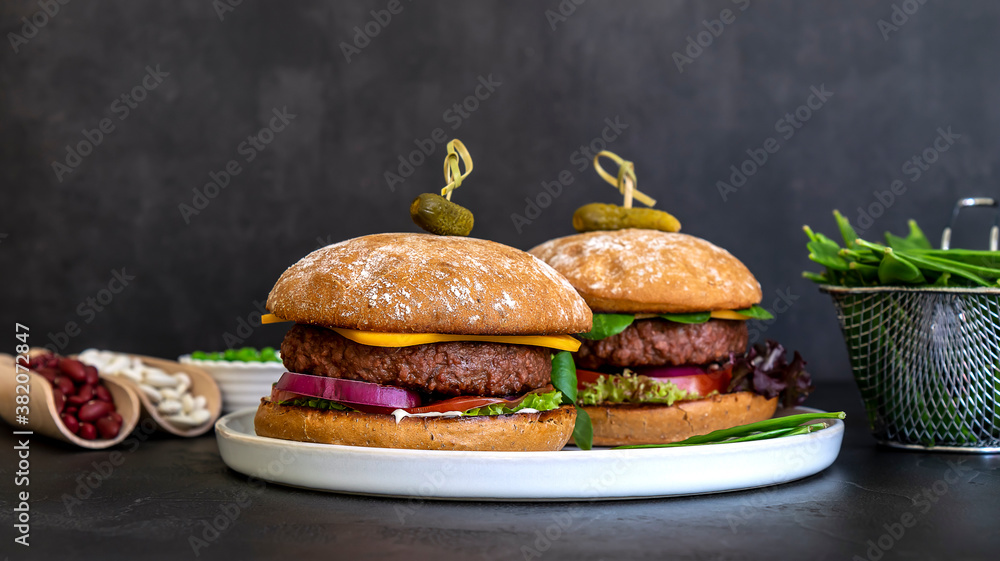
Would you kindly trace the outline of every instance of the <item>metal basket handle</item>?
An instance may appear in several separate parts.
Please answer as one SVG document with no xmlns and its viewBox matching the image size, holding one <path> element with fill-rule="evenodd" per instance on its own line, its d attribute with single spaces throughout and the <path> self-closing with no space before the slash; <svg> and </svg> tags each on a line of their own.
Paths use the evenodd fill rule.
<svg viewBox="0 0 1000 561">
<path fill-rule="evenodd" d="M 941 244 L 941 249 L 946 250 L 950 248 L 951 234 L 953 225 L 955 224 L 961 209 L 971 207 L 985 207 L 1000 208 L 1000 204 L 993 198 L 979 197 L 962 198 L 956 202 L 953 212 L 948 224 L 942 233 Z M 990 231 L 989 246 L 990 251 L 997 251 L 1000 240 L 1000 211 L 998 211 L 995 216 L 993 225 Z"/>
</svg>

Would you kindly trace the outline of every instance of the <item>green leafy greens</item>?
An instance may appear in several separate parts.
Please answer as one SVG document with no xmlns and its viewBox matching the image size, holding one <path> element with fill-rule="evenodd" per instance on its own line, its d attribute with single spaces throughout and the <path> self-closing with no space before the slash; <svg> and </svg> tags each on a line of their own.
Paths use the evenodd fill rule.
<svg viewBox="0 0 1000 561">
<path fill-rule="evenodd" d="M 805 425 L 801 423 L 823 419 L 845 419 L 845 412 L 834 412 L 832 413 L 811 413 L 785 416 L 715 431 L 707 434 L 694 436 L 680 442 L 663 444 L 620 446 L 615 449 L 683 447 L 694 445 L 717 444 L 752 441 L 805 434 L 826 428 L 825 423 L 816 423 Z"/>
<path fill-rule="evenodd" d="M 524 399 L 513 408 L 503 403 L 493 404 L 478 408 L 471 409 L 462 413 L 466 416 L 502 415 L 515 413 L 524 409 L 534 409 L 538 411 L 547 411 L 558 408 L 562 404 L 563 396 L 561 392 L 557 391 L 542 393 L 534 393 L 526 395 Z"/>
<path fill-rule="evenodd" d="M 635 321 L 635 316 L 631 314 L 604 314 L 595 313 L 593 316 L 593 325 L 590 332 L 581 334 L 579 336 L 586 339 L 593 340 L 601 340 L 619 334 Z"/>
<path fill-rule="evenodd" d="M 583 338 L 590 340 L 601 340 L 619 334 L 635 321 L 636 315 L 630 314 L 594 313 L 593 318 L 593 326 L 590 332 L 578 335 Z M 656 314 L 659 318 L 677 323 L 690 324 L 701 324 L 711 320 L 711 312 L 697 312 L 682 314 Z M 750 319 L 761 320 L 773 319 L 773 315 L 760 306 L 754 305 L 749 308 L 732 311 Z"/>
<path fill-rule="evenodd" d="M 627 370 L 621 375 L 603 375 L 598 378 L 596 383 L 589 384 L 579 393 L 578 402 L 583 405 L 593 405 L 609 403 L 652 403 L 670 405 L 677 401 L 688 399 L 696 399 L 707 396 L 693 395 L 689 392 L 679 389 L 676 385 L 665 379 L 658 379 L 635 374 Z"/>
<path fill-rule="evenodd" d="M 338 402 L 319 398 L 298 398 L 280 402 L 279 405 L 289 405 L 293 406 L 306 407 L 323 410 L 355 411 L 355 410 Z"/>
<path fill-rule="evenodd" d="M 905 238 L 885 232 L 885 245 L 868 241 L 859 237 L 847 218 L 835 210 L 834 215 L 844 244 L 843 248 L 834 240 L 806 226 L 802 227 L 809 239 L 807 246 L 811 260 L 825 267 L 823 273 L 805 272 L 803 276 L 817 283 L 847 287 L 896 286 L 921 287 L 1000 287 L 1000 252 L 993 251 L 957 249 L 935 250 L 915 221 L 909 220 L 909 233 Z"/>
<path fill-rule="evenodd" d="M 711 312 L 697 312 L 696 313 L 678 314 L 659 314 L 658 317 L 670 321 L 677 323 L 692 324 L 700 324 L 705 323 L 711 319 Z"/>
<path fill-rule="evenodd" d="M 572 355 L 567 351 L 561 351 L 553 356 L 551 377 L 553 386 L 563 394 L 563 403 L 575 405 L 577 415 L 573 435 L 574 443 L 583 450 L 588 450 L 592 449 L 593 433 L 592 422 L 587 412 L 580 408 L 577 398 L 577 385 L 576 370 Z"/>
</svg>

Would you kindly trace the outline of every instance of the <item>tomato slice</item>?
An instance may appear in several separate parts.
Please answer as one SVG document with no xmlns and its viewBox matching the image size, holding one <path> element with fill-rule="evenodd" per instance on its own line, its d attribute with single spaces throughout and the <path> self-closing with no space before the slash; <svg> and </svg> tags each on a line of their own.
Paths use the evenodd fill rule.
<svg viewBox="0 0 1000 561">
<path fill-rule="evenodd" d="M 680 389 L 701 396 L 706 396 L 713 392 L 725 393 L 731 379 L 731 369 L 726 368 L 703 374 L 666 378 Z"/>
<path fill-rule="evenodd" d="M 588 385 L 595 384 L 598 380 L 604 374 L 586 370 L 577 369 L 576 373 L 578 390 L 582 390 Z"/>
<path fill-rule="evenodd" d="M 408 413 L 414 414 L 440 412 L 462 411 L 499 403 L 504 403 L 511 407 L 515 406 L 523 400 L 524 396 L 508 400 L 509 399 L 490 397 L 460 396 L 436 402 L 428 405 L 403 409 Z"/>
</svg>

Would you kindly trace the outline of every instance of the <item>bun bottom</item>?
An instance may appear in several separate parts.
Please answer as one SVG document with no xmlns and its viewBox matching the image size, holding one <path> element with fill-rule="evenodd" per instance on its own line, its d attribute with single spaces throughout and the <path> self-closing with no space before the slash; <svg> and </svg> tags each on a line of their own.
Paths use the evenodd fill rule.
<svg viewBox="0 0 1000 561">
<path fill-rule="evenodd" d="M 256 435 L 274 438 L 306 442 L 371 447 L 436 450 L 513 451 L 554 451 L 562 449 L 570 439 L 575 424 L 576 412 L 572 406 L 564 406 L 552 411 L 491 416 L 449 417 L 405 417 L 397 424 L 393 416 L 386 414 L 325 410 L 275 404 L 263 398 L 254 419 Z"/>
<path fill-rule="evenodd" d="M 589 414 L 593 424 L 595 446 L 613 446 L 647 444 L 662 444 L 682 441 L 692 436 L 768 419 L 774 415 L 777 407 L 777 398 L 768 398 L 749 392 L 736 392 L 693 401 L 680 402 L 670 406 L 650 404 L 613 404 L 581 407 Z"/>
</svg>

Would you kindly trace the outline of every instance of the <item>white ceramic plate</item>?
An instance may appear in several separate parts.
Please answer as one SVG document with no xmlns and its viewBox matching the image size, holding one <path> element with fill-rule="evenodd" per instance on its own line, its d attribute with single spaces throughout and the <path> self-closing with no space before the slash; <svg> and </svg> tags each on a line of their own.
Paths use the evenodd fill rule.
<svg viewBox="0 0 1000 561">
<path fill-rule="evenodd" d="M 223 462 L 238 472 L 275 483 L 318 490 L 357 494 L 460 500 L 539 501 L 651 498 L 733 491 L 785 483 L 818 473 L 833 463 L 839 452 L 844 433 L 844 422 L 827 419 L 828 428 L 811 434 L 752 442 L 677 448 L 616 450 L 600 448 L 585 452 L 572 447 L 556 452 L 475 452 L 408 450 L 304 443 L 256 436 L 253 427 L 254 408 L 225 415 L 216 424 L 216 434 Z M 787 414 L 811 412 L 815 409 L 797 408 Z"/>
<path fill-rule="evenodd" d="M 223 403 L 223 411 L 234 411 L 249 407 L 256 407 L 262 397 L 270 394 L 272 386 L 286 370 L 281 362 L 254 362 L 220 361 L 193 359 L 188 355 L 183 355 L 178 358 L 178 362 L 197 366 L 210 374 L 220 387 Z"/>
</svg>

